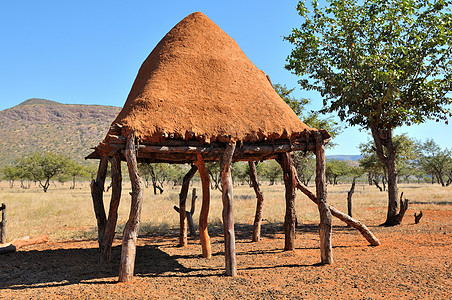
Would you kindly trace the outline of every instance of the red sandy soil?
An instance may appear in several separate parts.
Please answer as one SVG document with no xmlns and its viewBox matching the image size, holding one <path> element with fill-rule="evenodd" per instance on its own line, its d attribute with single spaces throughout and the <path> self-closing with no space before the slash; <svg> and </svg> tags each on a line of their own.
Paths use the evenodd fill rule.
<svg viewBox="0 0 452 300">
<path fill-rule="evenodd" d="M 177 231 L 163 236 L 139 237 L 134 281 L 130 283 L 117 283 L 118 266 L 120 258 L 120 246 L 113 247 L 112 264 L 99 265 L 96 241 L 61 241 L 25 247 L 14 253 L 5 254 L 0 257 L 0 299 L 199 299 L 335 299 L 452 299 L 452 246 L 452 211 L 431 211 L 425 211 L 420 224 L 414 224 L 412 216 L 406 216 L 403 225 L 389 228 L 369 226 L 383 244 L 377 247 L 370 247 L 357 231 L 340 225 L 333 230 L 334 265 L 318 265 L 319 257 L 317 226 L 310 224 L 300 224 L 297 229 L 296 251 L 283 252 L 284 240 L 281 224 L 267 224 L 263 226 L 263 239 L 258 243 L 250 243 L 251 229 L 249 225 L 236 225 L 238 277 L 224 277 L 224 257 L 221 230 L 211 229 L 213 257 L 209 261 L 200 257 L 200 244 L 193 238 L 186 249 L 177 247 Z"/>
</svg>

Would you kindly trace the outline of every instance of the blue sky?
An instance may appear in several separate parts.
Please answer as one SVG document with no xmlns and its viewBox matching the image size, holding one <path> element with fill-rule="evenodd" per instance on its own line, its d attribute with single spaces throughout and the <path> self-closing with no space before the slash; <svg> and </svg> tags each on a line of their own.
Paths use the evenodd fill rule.
<svg viewBox="0 0 452 300">
<path fill-rule="evenodd" d="M 125 100 L 141 64 L 159 41 L 171 28 L 187 15 L 196 11 L 202 11 L 232 37 L 255 65 L 269 74 L 273 83 L 280 83 L 297 88 L 294 96 L 310 98 L 312 102 L 310 109 L 320 109 L 322 100 L 319 95 L 300 90 L 297 84 L 297 78 L 283 67 L 292 46 L 281 38 L 302 22 L 295 9 L 297 1 L 288 0 L 282 1 L 142 1 L 83 1 L 18 1 L 1 1 L 0 6 L 0 110 L 14 106 L 30 98 L 42 98 L 63 103 L 92 104 L 122 106 Z M 432 138 L 443 147 L 452 148 L 451 127 L 442 123 L 429 122 L 423 125 L 402 128 L 395 133 L 408 132 L 409 136 L 422 140 Z M 339 145 L 326 154 L 359 154 L 358 145 L 369 140 L 367 132 L 361 132 L 355 127 L 345 129 L 334 141 Z"/>
</svg>

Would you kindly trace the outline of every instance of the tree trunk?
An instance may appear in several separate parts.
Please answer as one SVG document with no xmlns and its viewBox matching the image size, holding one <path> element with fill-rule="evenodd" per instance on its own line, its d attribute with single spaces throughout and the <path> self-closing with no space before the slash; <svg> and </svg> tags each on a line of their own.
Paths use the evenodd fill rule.
<svg viewBox="0 0 452 300">
<path fill-rule="evenodd" d="M 143 198 L 143 184 L 140 176 L 138 170 L 136 155 L 135 134 L 131 133 L 128 138 L 126 148 L 124 154 L 127 161 L 132 190 L 131 194 L 132 198 L 129 218 L 124 229 L 122 247 L 119 275 L 119 282 L 128 282 L 132 280 L 133 276 L 136 252 L 136 242 L 138 235 L 142 202 Z"/>
<path fill-rule="evenodd" d="M 315 152 L 316 158 L 316 191 L 318 202 L 318 208 L 320 216 L 319 232 L 320 238 L 321 262 L 323 264 L 332 264 L 333 260 L 331 239 L 332 229 L 332 219 L 331 212 L 327 204 L 327 194 L 326 177 L 325 173 L 326 169 L 326 162 L 324 141 L 320 132 L 316 132 L 316 148 Z"/>
<path fill-rule="evenodd" d="M 179 245 L 181 247 L 185 247 L 188 245 L 187 236 L 187 222 L 186 201 L 187 197 L 189 188 L 190 181 L 198 169 L 194 164 L 192 166 L 188 173 L 184 176 L 181 191 L 179 195 L 179 206 L 180 222 Z"/>
<path fill-rule="evenodd" d="M 257 198 L 256 211 L 253 225 L 252 242 L 258 242 L 260 239 L 261 228 L 263 213 L 263 202 L 264 200 L 262 192 L 261 192 L 257 176 L 257 171 L 256 166 L 254 161 L 249 161 L 250 174 L 250 179 Z"/>
<path fill-rule="evenodd" d="M 99 251 L 101 251 L 102 243 L 104 236 L 105 228 L 107 220 L 103 201 L 103 194 L 105 186 L 105 181 L 107 170 L 108 164 L 108 160 L 105 156 L 100 159 L 96 180 L 93 179 L 90 186 L 95 214 L 97 221 L 98 233 L 98 237 Z"/>
<path fill-rule="evenodd" d="M 199 219 L 199 225 L 200 239 L 202 250 L 202 254 L 204 258 L 210 259 L 212 254 L 211 247 L 210 238 L 208 232 L 208 216 L 210 205 L 210 183 L 209 174 L 206 169 L 203 158 L 202 158 L 201 154 L 197 154 L 197 161 L 194 162 L 198 169 L 201 180 L 202 186 L 202 201 Z"/>
<path fill-rule="evenodd" d="M 233 209 L 233 197 L 232 190 L 233 190 L 231 173 L 232 167 L 232 159 L 235 149 L 235 143 L 228 143 L 224 153 L 220 159 L 220 165 L 223 193 L 222 191 L 223 210 L 222 212 L 223 222 L 225 256 L 225 260 L 226 276 L 237 276 L 236 262 L 235 239 Z"/>
<path fill-rule="evenodd" d="M 104 262 L 110 262 L 111 258 L 111 249 L 114 238 L 116 232 L 116 228 L 118 215 L 118 209 L 120 201 L 122 189 L 121 159 L 119 153 L 115 153 L 110 160 L 111 168 L 112 187 L 112 191 L 109 212 L 108 219 L 107 219 L 104 237 L 102 242 L 101 253 L 101 260 Z"/>
<path fill-rule="evenodd" d="M 399 208 L 398 199 L 397 171 L 396 162 L 396 149 L 393 144 L 392 133 L 392 129 L 378 129 L 376 124 L 371 123 L 371 131 L 376 147 L 376 151 L 379 158 L 387 172 L 388 198 L 388 207 L 386 221 L 381 225 L 386 226 L 392 226 L 400 224 L 398 213 Z M 386 154 L 383 148 L 383 146 L 386 150 Z"/>
</svg>

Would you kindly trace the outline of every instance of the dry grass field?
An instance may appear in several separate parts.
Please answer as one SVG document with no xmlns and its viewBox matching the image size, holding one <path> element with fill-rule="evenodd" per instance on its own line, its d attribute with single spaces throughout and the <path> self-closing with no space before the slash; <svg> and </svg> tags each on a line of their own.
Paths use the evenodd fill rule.
<svg viewBox="0 0 452 300">
<path fill-rule="evenodd" d="M 178 216 L 172 207 L 178 203 L 179 187 L 166 186 L 164 194 L 154 196 L 151 189 L 145 189 L 140 237 L 137 244 L 137 254 L 134 280 L 128 284 L 117 283 L 120 254 L 120 236 L 128 215 L 130 185 L 125 183 L 119 217 L 120 228 L 112 251 L 112 263 L 99 265 L 96 235 L 96 225 L 88 183 L 84 183 L 71 191 L 67 185 L 55 184 L 46 193 L 34 186 L 27 190 L 9 188 L 6 182 L 0 184 L 0 201 L 7 205 L 7 235 L 9 241 L 24 236 L 51 235 L 48 243 L 24 247 L 13 253 L 0 255 L 0 299 L 452 299 L 452 187 L 424 184 L 401 184 L 400 189 L 411 202 L 402 224 L 395 227 L 379 227 L 386 215 L 386 193 L 380 192 L 373 186 L 358 184 L 353 196 L 354 216 L 368 225 L 383 244 L 372 248 L 355 229 L 348 228 L 333 218 L 333 248 L 334 264 L 320 267 L 319 239 L 317 231 L 318 213 L 314 204 L 301 194 L 297 194 L 297 213 L 298 219 L 296 249 L 290 252 L 283 252 L 284 238 L 282 224 L 284 213 L 284 185 L 262 186 L 265 200 L 262 239 L 259 243 L 250 243 L 255 206 L 254 191 L 247 186 L 234 186 L 234 198 L 238 277 L 224 277 L 224 259 L 221 224 L 221 200 L 219 191 L 213 191 L 209 227 L 212 239 L 213 257 L 209 261 L 200 257 L 200 246 L 197 238 L 190 238 L 188 248 L 177 247 L 178 233 Z M 328 186 L 329 195 L 328 202 L 342 211 L 346 211 L 346 197 L 349 185 Z M 419 224 L 414 224 L 413 213 L 422 210 L 425 214 Z M 110 194 L 106 193 L 105 204 L 107 208 Z M 193 187 L 200 191 L 199 183 L 195 183 Z M 199 212 L 199 200 L 195 220 Z"/>
<path fill-rule="evenodd" d="M 70 184 L 55 183 L 45 194 L 36 184 L 27 189 L 21 189 L 17 182 L 14 188 L 10 188 L 8 182 L 0 182 L 0 203 L 5 203 L 7 207 L 7 239 L 11 240 L 26 236 L 33 236 L 41 234 L 48 234 L 52 240 L 96 238 L 96 224 L 88 182 L 79 183 L 73 191 L 69 189 Z M 167 234 L 178 229 L 178 216 L 172 206 L 178 205 L 179 186 L 167 186 L 164 194 L 154 195 L 151 188 L 145 189 L 141 220 L 141 234 Z M 400 184 L 400 191 L 411 201 L 405 222 L 413 222 L 412 211 L 432 209 L 452 210 L 452 187 L 443 188 L 438 185 L 424 184 Z M 353 213 L 355 218 L 371 225 L 376 225 L 384 221 L 386 212 L 384 208 L 387 202 L 386 193 L 378 191 L 376 187 L 358 183 L 353 196 Z M 263 182 L 262 187 L 264 195 L 264 223 L 274 224 L 284 221 L 284 187 L 281 183 L 271 186 Z M 236 185 L 234 189 L 234 216 L 236 224 L 253 224 L 256 200 L 253 189 L 245 185 Z M 297 192 L 296 212 L 299 223 L 314 224 L 318 221 L 317 207 L 300 192 Z M 346 203 L 347 192 L 350 188 L 349 184 L 328 185 L 328 202 L 343 212 L 347 212 Z M 210 226 L 221 226 L 221 192 L 213 189 L 209 219 Z M 119 234 L 127 220 L 130 206 L 130 183 L 126 182 L 123 185 L 123 195 L 119 210 Z M 198 197 L 194 220 L 198 219 L 200 201 Z M 191 187 L 197 189 L 197 195 L 201 192 L 200 184 L 196 181 Z M 108 209 L 110 192 L 104 195 L 106 209 Z M 311 184 L 310 188 L 315 192 L 315 187 Z M 191 189 L 188 197 L 191 199 Z"/>
</svg>

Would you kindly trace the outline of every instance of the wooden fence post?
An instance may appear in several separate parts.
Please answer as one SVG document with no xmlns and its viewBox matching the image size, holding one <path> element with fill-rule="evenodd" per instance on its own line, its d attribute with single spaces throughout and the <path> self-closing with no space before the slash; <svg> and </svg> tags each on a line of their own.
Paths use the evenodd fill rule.
<svg viewBox="0 0 452 300">
<path fill-rule="evenodd" d="M 260 239 L 261 227 L 262 223 L 263 211 L 263 204 L 264 198 L 259 186 L 259 182 L 257 176 L 257 171 L 256 166 L 254 161 L 249 161 L 250 174 L 250 179 L 252 183 L 257 199 L 256 209 L 254 222 L 253 227 L 252 242 L 258 242 Z"/>
<path fill-rule="evenodd" d="M 0 208 L 0 209 L 2 212 L 2 219 L 0 225 L 1 244 L 5 244 L 6 242 L 6 206 L 3 202 Z"/>
</svg>

